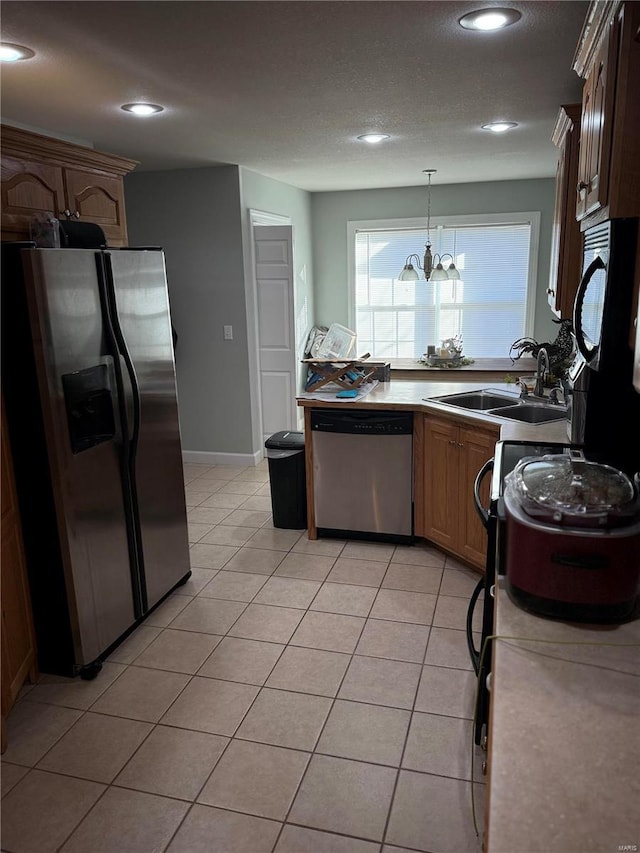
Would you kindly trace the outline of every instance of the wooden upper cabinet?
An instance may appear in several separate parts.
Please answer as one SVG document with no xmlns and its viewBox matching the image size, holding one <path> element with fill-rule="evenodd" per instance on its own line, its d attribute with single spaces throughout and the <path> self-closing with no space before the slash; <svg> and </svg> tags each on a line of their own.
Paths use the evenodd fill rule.
<svg viewBox="0 0 640 853">
<path fill-rule="evenodd" d="M 121 178 L 98 174 L 86 171 L 67 169 L 65 175 L 66 195 L 70 213 L 66 215 L 82 221 L 94 222 L 102 228 L 110 245 L 120 245 L 119 241 L 126 232 L 123 183 Z"/>
<path fill-rule="evenodd" d="M 29 239 L 29 226 L 36 213 L 50 212 L 60 219 L 71 219 L 96 223 L 102 228 L 110 246 L 124 246 L 127 242 L 123 177 L 137 165 L 134 161 L 7 126 L 2 126 L 2 179 L 1 190 L 2 212 L 2 240 Z"/>
<path fill-rule="evenodd" d="M 571 318 L 576 294 L 580 279 L 582 247 L 582 236 L 575 212 L 575 189 L 577 181 L 580 132 L 581 104 L 561 106 L 552 139 L 559 151 L 556 178 L 554 214 L 551 249 L 550 281 L 547 292 L 549 304 L 553 312 L 560 318 Z"/>
<path fill-rule="evenodd" d="M 640 61 L 640 43 L 637 38 L 640 21 L 640 3 L 603 1 L 591 4 L 579 43 L 573 68 L 584 80 L 578 173 L 576 189 L 576 218 L 581 221 L 582 230 L 607 219 L 640 216 Z"/>
<path fill-rule="evenodd" d="M 0 197 L 2 209 L 2 225 L 3 239 L 24 239 L 29 237 L 29 225 L 35 214 L 49 212 L 59 215 L 65 205 L 65 195 L 62 167 L 40 162 L 23 160 L 3 155 L 1 167 L 1 184 Z"/>
<path fill-rule="evenodd" d="M 578 171 L 576 213 L 578 220 L 607 205 L 608 195 L 609 163 L 611 148 L 616 54 L 614 45 L 610 46 L 608 37 L 604 36 L 584 86 L 583 95 L 583 111 L 580 153 Z"/>
</svg>

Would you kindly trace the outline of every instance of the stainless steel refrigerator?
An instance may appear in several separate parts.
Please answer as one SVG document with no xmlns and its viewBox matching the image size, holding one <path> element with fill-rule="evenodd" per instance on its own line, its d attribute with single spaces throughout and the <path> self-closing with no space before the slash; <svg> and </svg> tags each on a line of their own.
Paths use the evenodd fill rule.
<svg viewBox="0 0 640 853">
<path fill-rule="evenodd" d="M 37 249 L 25 244 L 3 244 L 2 293 L 2 366 L 3 390 L 16 477 L 41 671 L 91 678 L 98 672 L 103 658 L 164 596 L 190 576 L 186 513 L 171 325 L 163 251 L 155 249 Z"/>
</svg>

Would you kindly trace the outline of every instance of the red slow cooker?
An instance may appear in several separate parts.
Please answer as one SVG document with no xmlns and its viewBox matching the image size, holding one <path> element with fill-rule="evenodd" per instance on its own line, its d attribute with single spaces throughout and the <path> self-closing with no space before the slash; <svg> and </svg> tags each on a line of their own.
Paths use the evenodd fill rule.
<svg viewBox="0 0 640 853">
<path fill-rule="evenodd" d="M 529 611 L 550 617 L 571 621 L 611 623 L 625 620 L 632 613 L 638 595 L 640 575 L 640 496 L 630 479 L 622 472 L 607 465 L 587 461 L 580 452 L 524 458 L 505 479 L 504 499 L 507 528 L 505 559 L 506 586 L 510 596 L 515 603 Z"/>
</svg>

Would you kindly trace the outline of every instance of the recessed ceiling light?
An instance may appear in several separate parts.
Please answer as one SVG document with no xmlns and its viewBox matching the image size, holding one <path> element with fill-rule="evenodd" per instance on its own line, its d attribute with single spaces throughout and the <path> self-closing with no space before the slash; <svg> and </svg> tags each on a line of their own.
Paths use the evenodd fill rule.
<svg viewBox="0 0 640 853">
<path fill-rule="evenodd" d="M 481 126 L 482 129 L 491 131 L 495 133 L 502 133 L 507 131 L 518 126 L 517 122 L 497 122 L 486 124 Z"/>
<path fill-rule="evenodd" d="M 464 28 L 472 30 L 489 32 L 504 28 L 513 24 L 521 18 L 521 13 L 514 9 L 506 8 L 489 8 L 466 14 L 459 19 L 459 24 Z"/>
<path fill-rule="evenodd" d="M 35 55 L 34 51 L 26 47 L 17 44 L 2 42 L 0 44 L 0 61 L 5 62 L 13 62 L 26 59 L 31 58 Z"/>
<path fill-rule="evenodd" d="M 366 142 L 370 144 L 376 144 L 380 142 L 390 138 L 390 135 L 386 134 L 374 133 L 367 133 L 369 134 L 364 134 L 357 137 L 360 140 Z"/>
<path fill-rule="evenodd" d="M 165 110 L 162 106 L 156 104 L 144 103 L 130 103 L 121 106 L 122 110 L 134 113 L 135 115 L 142 116 L 148 116 Z"/>
</svg>

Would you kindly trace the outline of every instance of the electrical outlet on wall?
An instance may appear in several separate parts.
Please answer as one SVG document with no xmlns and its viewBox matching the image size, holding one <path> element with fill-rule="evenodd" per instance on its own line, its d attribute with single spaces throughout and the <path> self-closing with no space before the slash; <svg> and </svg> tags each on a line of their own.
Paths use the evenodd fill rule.
<svg viewBox="0 0 640 853">
<path fill-rule="evenodd" d="M 223 336 L 224 340 L 233 340 L 233 330 L 232 325 L 223 325 Z"/>
</svg>

